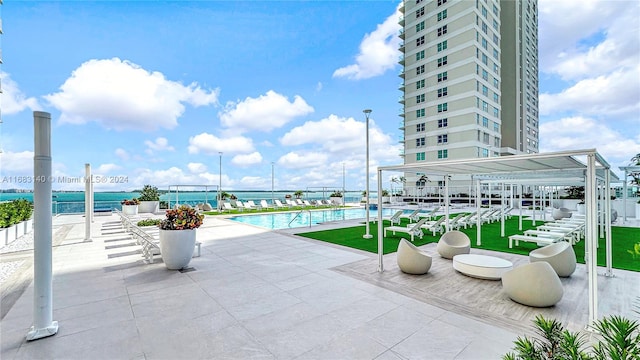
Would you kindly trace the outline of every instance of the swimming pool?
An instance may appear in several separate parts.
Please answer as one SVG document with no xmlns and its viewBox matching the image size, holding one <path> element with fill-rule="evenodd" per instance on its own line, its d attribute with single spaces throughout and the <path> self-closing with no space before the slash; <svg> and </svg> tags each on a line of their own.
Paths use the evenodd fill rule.
<svg viewBox="0 0 640 360">
<path fill-rule="evenodd" d="M 278 229 L 285 229 L 301 227 L 306 227 L 332 221 L 359 219 L 366 219 L 366 210 L 363 208 L 351 208 L 349 209 L 313 210 L 311 211 L 274 213 L 254 215 L 243 215 L 231 217 L 230 219 L 236 221 L 273 230 Z M 383 216 L 391 215 L 398 209 L 382 209 Z M 370 210 L 370 218 L 372 219 L 378 215 L 377 210 Z"/>
</svg>

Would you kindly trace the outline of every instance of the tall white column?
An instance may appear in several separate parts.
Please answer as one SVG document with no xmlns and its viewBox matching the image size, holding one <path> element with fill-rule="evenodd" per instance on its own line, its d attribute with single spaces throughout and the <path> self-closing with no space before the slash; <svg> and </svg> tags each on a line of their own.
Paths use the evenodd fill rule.
<svg viewBox="0 0 640 360">
<path fill-rule="evenodd" d="M 26 336 L 26 340 L 30 341 L 57 334 L 58 329 L 58 321 L 52 321 L 53 298 L 52 293 L 52 209 L 51 158 L 51 119 L 49 113 L 36 111 L 33 113 L 34 119 L 34 196 L 34 318 L 33 325 Z"/>
<path fill-rule="evenodd" d="M 91 166 L 88 162 L 85 165 L 85 241 L 91 241 L 91 205 L 92 207 L 91 200 L 91 180 L 90 182 L 91 174 Z"/>
</svg>

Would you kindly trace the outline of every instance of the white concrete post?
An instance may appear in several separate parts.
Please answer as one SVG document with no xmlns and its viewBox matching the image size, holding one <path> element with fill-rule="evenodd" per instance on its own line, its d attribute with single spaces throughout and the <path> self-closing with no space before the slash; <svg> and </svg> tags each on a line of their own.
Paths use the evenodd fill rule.
<svg viewBox="0 0 640 360">
<path fill-rule="evenodd" d="M 502 183 L 501 184 L 501 204 L 500 202 L 501 210 L 501 237 L 505 237 L 505 208 L 504 204 L 505 192 L 505 186 L 504 182 Z"/>
<path fill-rule="evenodd" d="M 58 321 L 52 321 L 53 298 L 52 293 L 52 197 L 51 166 L 51 119 L 49 113 L 37 111 L 33 112 L 34 120 L 34 199 L 34 316 L 33 325 L 25 338 L 29 341 L 51 336 L 56 334 L 58 330 Z"/>
<path fill-rule="evenodd" d="M 91 170 L 91 165 L 87 163 L 85 165 L 85 237 L 84 241 L 90 241 L 91 239 L 91 186 L 90 182 Z"/>
<path fill-rule="evenodd" d="M 378 236 L 378 272 L 384 272 L 383 255 L 383 244 L 384 238 L 382 212 L 382 197 L 379 194 L 378 198 L 377 228 Z M 378 169 L 377 171 L 378 187 L 378 194 L 382 193 L 382 170 Z"/>
<path fill-rule="evenodd" d="M 476 229 L 477 238 L 476 242 L 477 246 L 481 246 L 481 221 L 480 217 L 481 209 L 481 204 L 482 200 L 481 195 L 481 185 L 479 180 L 476 180 L 476 206 L 477 210 L 476 217 L 476 221 L 477 231 Z"/>
<path fill-rule="evenodd" d="M 450 231 L 449 206 L 450 199 L 449 196 L 449 184 L 448 177 L 446 174 L 444 177 L 445 198 L 444 203 L 445 201 L 445 226 L 446 232 Z"/>
<path fill-rule="evenodd" d="M 597 245 L 598 241 L 597 226 L 597 194 L 596 174 L 595 165 L 596 167 L 595 155 L 589 154 L 587 157 L 587 167 L 585 183 L 585 212 L 586 216 L 585 227 L 585 241 L 586 261 L 588 276 L 589 311 L 588 318 L 588 328 L 593 328 L 594 323 L 598 318 L 598 305 L 597 266 Z"/>
</svg>

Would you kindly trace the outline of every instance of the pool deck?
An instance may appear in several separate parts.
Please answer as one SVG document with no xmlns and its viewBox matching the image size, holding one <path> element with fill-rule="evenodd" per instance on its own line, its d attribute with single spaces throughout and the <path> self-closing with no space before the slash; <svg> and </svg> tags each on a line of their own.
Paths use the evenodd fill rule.
<svg viewBox="0 0 640 360">
<path fill-rule="evenodd" d="M 376 272 L 376 255 L 291 235 L 290 231 L 271 231 L 209 215 L 196 235 L 202 246 L 202 255 L 193 259 L 188 272 L 168 271 L 160 260 L 150 265 L 143 263 L 136 244 L 119 228 L 117 215 L 95 217 L 91 241 L 84 241 L 84 218 L 79 215 L 54 217 L 53 284 L 53 318 L 60 326 L 57 335 L 30 342 L 24 339 L 33 321 L 33 264 L 27 259 L 3 285 L 3 317 L 1 323 L 1 359 L 200 359 L 497 359 L 512 348 L 513 342 L 527 325 L 519 327 L 507 322 L 492 322 L 473 313 L 473 305 L 465 304 L 467 311 L 459 311 L 458 301 L 430 298 L 423 278 L 400 273 L 395 266 L 395 253 L 384 257 L 388 266 L 383 274 Z M 620 286 L 631 281 L 640 284 L 638 273 L 622 272 L 619 276 L 598 281 L 616 281 L 604 290 L 616 289 L 615 299 L 627 301 L 638 294 L 636 286 Z M 476 285 L 477 293 L 465 291 L 466 299 L 482 296 L 487 281 L 468 278 Z M 21 254 L 4 254 L 4 261 Z M 440 260 L 434 270 L 446 267 Z"/>
</svg>

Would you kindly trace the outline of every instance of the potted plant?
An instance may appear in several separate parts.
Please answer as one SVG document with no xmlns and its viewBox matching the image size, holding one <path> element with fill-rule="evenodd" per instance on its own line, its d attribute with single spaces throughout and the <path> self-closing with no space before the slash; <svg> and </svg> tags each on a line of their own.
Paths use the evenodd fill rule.
<svg viewBox="0 0 640 360">
<path fill-rule="evenodd" d="M 186 267 L 191 260 L 195 248 L 196 236 L 196 229 L 202 225 L 204 215 L 199 214 L 196 209 L 183 205 L 175 209 L 167 210 L 165 219 L 161 221 L 159 228 L 160 252 L 166 267 L 171 270 L 178 270 Z"/>
<path fill-rule="evenodd" d="M 131 199 L 125 199 L 121 201 L 123 215 L 137 215 L 138 213 L 138 208 L 139 202 L 137 198 L 133 198 Z"/>
<path fill-rule="evenodd" d="M 160 196 L 157 187 L 149 185 L 144 185 L 138 198 L 139 202 L 138 211 L 140 213 L 153 213 L 158 212 L 159 208 L 159 204 Z"/>
<path fill-rule="evenodd" d="M 386 203 L 390 203 L 390 195 L 388 190 L 383 189 L 381 194 L 382 198 L 382 202 L 386 204 Z"/>
<path fill-rule="evenodd" d="M 340 191 L 336 191 L 331 194 L 330 195 L 330 199 L 332 203 L 337 204 L 344 204 L 343 199 L 343 195 Z"/>
<path fill-rule="evenodd" d="M 302 190 L 298 190 L 294 192 L 294 197 L 295 195 L 296 199 L 301 199 L 302 195 L 303 197 L 303 192 Z"/>
</svg>

